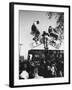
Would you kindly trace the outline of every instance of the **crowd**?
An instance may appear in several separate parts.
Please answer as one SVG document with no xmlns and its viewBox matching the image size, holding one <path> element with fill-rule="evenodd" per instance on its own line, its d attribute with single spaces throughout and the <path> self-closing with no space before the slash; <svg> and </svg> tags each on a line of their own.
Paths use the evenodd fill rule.
<svg viewBox="0 0 72 90">
<path fill-rule="evenodd" d="M 20 58 L 19 63 L 19 79 L 34 79 L 35 77 L 35 79 L 39 78 L 37 79 L 42 78 L 46 78 L 59 77 L 63 77 L 64 75 L 64 55 L 63 51 L 58 51 L 60 50 L 54 51 L 56 50 L 51 51 L 53 50 L 48 50 L 47 52 L 43 51 L 45 52 L 41 51 L 34 51 L 37 53 L 33 53 L 33 51 L 30 53 L 29 51 L 28 59 L 26 60 L 21 60 Z"/>
</svg>

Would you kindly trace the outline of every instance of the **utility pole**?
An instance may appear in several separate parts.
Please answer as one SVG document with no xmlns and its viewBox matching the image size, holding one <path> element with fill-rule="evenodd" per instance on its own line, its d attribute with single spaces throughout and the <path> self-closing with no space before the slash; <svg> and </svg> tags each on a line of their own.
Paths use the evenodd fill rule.
<svg viewBox="0 0 72 90">
<path fill-rule="evenodd" d="M 20 56 L 21 50 L 21 46 L 24 44 L 19 44 L 19 58 Z"/>
<path fill-rule="evenodd" d="M 48 55 L 48 38 L 46 37 L 48 37 L 47 33 L 44 32 L 42 36 L 43 38 L 44 49 L 45 55 L 45 63 L 47 61 Z"/>
</svg>

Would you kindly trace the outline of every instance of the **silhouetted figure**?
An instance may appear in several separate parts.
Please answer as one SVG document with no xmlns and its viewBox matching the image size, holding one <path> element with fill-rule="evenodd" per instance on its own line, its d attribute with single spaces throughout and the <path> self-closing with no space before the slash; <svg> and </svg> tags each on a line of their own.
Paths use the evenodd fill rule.
<svg viewBox="0 0 72 90">
<path fill-rule="evenodd" d="M 50 25 L 48 29 L 49 36 L 54 38 L 56 41 L 58 39 L 58 35 L 53 32 L 55 31 Z"/>
<path fill-rule="evenodd" d="M 37 37 L 41 34 L 40 33 L 36 25 L 40 24 L 39 23 L 39 21 L 35 21 L 32 26 L 31 29 L 31 34 L 35 36 L 36 37 Z"/>
</svg>

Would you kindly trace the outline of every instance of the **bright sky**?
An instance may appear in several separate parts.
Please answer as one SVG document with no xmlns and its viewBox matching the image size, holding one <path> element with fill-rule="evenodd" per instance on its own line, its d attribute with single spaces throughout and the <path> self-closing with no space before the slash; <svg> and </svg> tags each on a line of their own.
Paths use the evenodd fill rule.
<svg viewBox="0 0 72 90">
<path fill-rule="evenodd" d="M 51 20 L 48 19 L 48 17 L 47 12 L 43 11 L 45 12 L 39 11 L 28 11 L 20 10 L 19 13 L 19 30 L 20 36 L 19 41 L 20 39 L 20 44 L 24 44 L 21 46 L 21 50 L 20 55 L 23 55 L 25 59 L 26 57 L 27 59 L 28 51 L 29 50 L 31 49 L 31 43 L 33 42 L 32 38 L 34 37 L 30 34 L 31 30 L 31 27 L 34 21 L 39 20 L 40 21 L 40 25 L 39 23 L 38 27 L 41 34 L 43 31 L 48 31 L 48 28 L 49 26 L 56 27 L 56 18 L 54 17 L 53 16 Z M 38 47 L 42 49 L 44 47 L 42 45 Z"/>
</svg>

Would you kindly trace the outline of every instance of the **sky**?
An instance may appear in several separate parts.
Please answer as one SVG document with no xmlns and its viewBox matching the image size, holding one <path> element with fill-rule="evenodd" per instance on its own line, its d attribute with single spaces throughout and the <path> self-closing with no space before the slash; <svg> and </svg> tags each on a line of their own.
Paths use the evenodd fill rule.
<svg viewBox="0 0 72 90">
<path fill-rule="evenodd" d="M 47 31 L 46 32 L 48 31 L 48 27 L 51 26 L 54 28 L 55 28 L 57 24 L 56 25 L 56 21 L 58 17 L 57 18 L 53 17 L 51 18 L 53 19 L 48 19 L 48 12 L 44 11 L 34 11 L 20 10 L 19 13 L 19 40 L 20 44 L 22 44 L 21 48 L 20 49 L 20 55 L 24 56 L 25 60 L 26 59 L 28 54 L 28 50 L 32 49 L 31 45 L 33 41 L 32 38 L 34 37 L 30 34 L 31 30 L 31 27 L 34 21 L 35 21 L 39 20 L 40 22 L 38 26 L 38 28 L 41 34 L 42 34 L 43 31 Z M 41 46 L 37 47 L 37 49 L 40 48 L 38 49 L 43 49 L 43 45 L 39 45 Z"/>
</svg>

